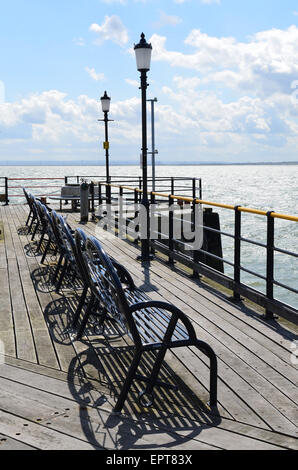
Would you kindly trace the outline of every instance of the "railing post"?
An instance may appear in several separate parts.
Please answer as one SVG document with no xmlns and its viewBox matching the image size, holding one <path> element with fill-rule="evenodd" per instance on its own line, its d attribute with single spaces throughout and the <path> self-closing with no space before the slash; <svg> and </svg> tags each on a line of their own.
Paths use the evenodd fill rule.
<svg viewBox="0 0 298 470">
<path fill-rule="evenodd" d="M 267 214 L 267 256 L 266 279 L 266 294 L 267 298 L 273 300 L 274 296 L 274 219 L 272 216 L 273 211 L 268 211 Z M 265 319 L 270 320 L 278 318 L 267 308 L 265 312 Z"/>
<path fill-rule="evenodd" d="M 150 216 L 151 220 L 150 227 L 150 238 L 152 242 L 151 248 L 151 252 L 153 256 L 155 253 L 155 249 L 154 245 L 155 235 L 153 232 L 155 229 L 155 224 L 156 220 L 155 215 L 155 195 L 152 190 L 150 194 Z"/>
<path fill-rule="evenodd" d="M 5 177 L 5 205 L 9 205 L 8 190 L 8 177 Z"/>
<path fill-rule="evenodd" d="M 126 227 L 126 219 L 123 218 L 123 188 L 121 185 L 119 188 L 119 201 L 118 220 L 118 235 L 120 238 L 121 239 L 125 239 Z M 125 224 L 125 227 L 122 226 Z"/>
<path fill-rule="evenodd" d="M 199 262 L 199 250 L 194 249 L 193 252 L 193 260 L 195 264 L 193 268 L 193 272 L 192 277 L 196 279 L 200 278 L 199 273 L 199 266 L 198 268 Z M 193 198 L 192 207 L 192 223 L 193 233 L 196 234 L 196 223 L 198 222 L 196 219 L 196 197 Z M 195 239 L 195 234 L 193 243 L 195 244 L 196 240 Z"/>
<path fill-rule="evenodd" d="M 102 186 L 100 182 L 98 182 L 98 197 L 99 205 L 102 205 Z"/>
<path fill-rule="evenodd" d="M 169 250 L 168 259 L 168 264 L 172 265 L 174 264 L 173 251 L 174 253 L 174 248 L 173 231 L 174 233 L 173 226 L 173 208 L 174 202 L 173 197 L 172 199 L 170 194 L 168 198 L 169 212 L 169 217 L 168 215 L 169 223 L 169 241 L 168 246 Z"/>
<path fill-rule="evenodd" d="M 192 181 L 192 198 L 195 199 L 196 197 L 196 178 L 193 178 Z"/>
<path fill-rule="evenodd" d="M 171 194 L 174 195 L 175 188 L 175 184 L 174 177 L 171 177 Z"/>
<path fill-rule="evenodd" d="M 234 285 L 239 287 L 241 278 L 241 213 L 239 210 L 239 205 L 234 206 L 234 217 L 235 215 L 234 222 Z M 234 289 L 232 300 L 236 302 L 241 301 L 241 297 L 239 293 Z"/>
<path fill-rule="evenodd" d="M 80 222 L 82 223 L 86 223 L 88 222 L 89 204 L 89 186 L 87 182 L 83 182 L 80 186 Z"/>
<path fill-rule="evenodd" d="M 95 218 L 95 209 L 94 192 L 94 183 L 95 182 L 91 181 L 90 186 L 91 203 L 91 207 L 92 219 L 94 222 Z"/>
<path fill-rule="evenodd" d="M 111 204 L 111 188 L 110 184 L 106 184 L 106 204 L 109 205 Z"/>
<path fill-rule="evenodd" d="M 139 216 L 138 205 L 139 196 L 138 192 L 136 188 L 134 188 L 134 200 L 135 212 L 134 217 L 135 215 L 135 220 L 137 220 Z M 135 228 L 135 232 L 138 232 L 139 230 L 139 226 L 138 224 Z M 138 244 L 138 237 L 136 237 L 134 241 L 135 244 Z"/>
</svg>

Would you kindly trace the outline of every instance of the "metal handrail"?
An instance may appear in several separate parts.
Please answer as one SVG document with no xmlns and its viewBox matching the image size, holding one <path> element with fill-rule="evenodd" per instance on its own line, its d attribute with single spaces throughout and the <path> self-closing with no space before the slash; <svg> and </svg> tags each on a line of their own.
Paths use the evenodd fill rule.
<svg viewBox="0 0 298 470">
<path fill-rule="evenodd" d="M 192 256 L 187 256 L 174 249 L 179 241 L 174 239 L 169 228 L 168 246 L 161 244 L 155 240 L 149 240 L 153 251 L 160 251 L 168 256 L 171 264 L 176 260 L 193 269 L 194 275 L 201 274 L 224 286 L 233 291 L 233 297 L 234 301 L 240 301 L 242 295 L 265 308 L 266 312 L 265 318 L 274 319 L 273 313 L 278 313 L 291 321 L 298 322 L 298 310 L 274 298 L 273 287 L 278 286 L 297 294 L 296 289 L 274 279 L 274 256 L 275 252 L 293 256 L 297 258 L 298 254 L 276 247 L 274 241 L 274 220 L 279 219 L 298 222 L 298 217 L 271 211 L 267 211 L 241 206 L 237 206 L 172 194 L 167 194 L 156 191 L 148 191 L 152 202 L 172 205 L 174 200 L 188 204 L 191 211 L 195 204 L 199 204 L 226 209 L 234 211 L 234 233 L 229 233 L 204 225 L 204 230 L 211 231 L 220 236 L 227 236 L 234 240 L 234 262 L 207 251 L 202 248 L 194 251 Z M 267 242 L 263 243 L 241 236 L 241 213 L 248 213 L 256 215 L 265 216 L 267 220 Z M 241 264 L 241 242 L 244 242 L 264 248 L 267 252 L 264 259 L 266 270 L 265 276 L 251 270 Z M 234 277 L 228 276 L 199 261 L 199 253 L 232 266 L 234 270 Z M 242 283 L 240 275 L 241 271 L 252 275 L 266 281 L 266 294 L 265 294 Z M 111 184 L 96 182 L 98 184 L 105 187 L 108 195 L 111 188 L 118 188 L 122 197 L 124 189 L 135 193 L 135 203 L 139 203 L 139 199 L 136 195 L 144 192 L 141 188 L 117 184 Z M 169 217 L 169 224 L 173 224 L 173 217 Z M 109 202 L 108 196 L 105 202 Z M 155 197 L 162 199 L 157 201 Z"/>
<path fill-rule="evenodd" d="M 185 202 L 194 203 L 212 206 L 232 210 L 236 209 L 234 205 L 225 204 L 198 199 L 193 199 L 189 197 L 162 193 L 161 192 L 148 192 L 148 195 L 152 194 L 152 195 L 166 198 L 170 198 L 181 201 Z M 241 212 L 252 213 L 252 214 L 265 216 L 267 215 L 267 211 L 245 207 L 243 206 L 238 206 L 237 210 Z M 275 213 L 277 212 L 271 212 L 270 217 L 286 220 L 298 222 L 298 216 L 293 216 L 285 214 Z M 104 186 L 116 187 L 124 189 L 136 190 L 136 191 L 141 193 L 144 191 L 139 188 L 135 188 L 122 185 L 111 184 L 103 183 L 99 183 Z M 93 184 L 98 184 L 98 182 L 94 180 Z"/>
</svg>

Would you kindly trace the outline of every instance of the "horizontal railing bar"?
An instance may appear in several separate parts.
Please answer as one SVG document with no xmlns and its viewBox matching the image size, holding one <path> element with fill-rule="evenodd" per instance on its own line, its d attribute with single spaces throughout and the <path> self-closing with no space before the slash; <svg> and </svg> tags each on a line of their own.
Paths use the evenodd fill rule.
<svg viewBox="0 0 298 470">
<path fill-rule="evenodd" d="M 291 252 L 280 248 L 274 247 L 274 251 L 278 252 L 291 256 L 298 257 L 298 254 L 296 253 Z"/>
<path fill-rule="evenodd" d="M 259 242 L 249 239 L 242 237 L 240 237 L 240 240 L 245 242 L 248 243 L 258 246 L 262 247 L 263 248 L 267 248 L 267 245 L 263 244 L 264 243 Z"/>
<path fill-rule="evenodd" d="M 166 194 L 153 192 L 150 194 L 154 195 L 166 197 L 192 203 L 194 202 L 198 204 L 209 205 L 216 207 L 223 208 L 231 210 L 235 210 L 235 206 L 231 205 L 202 200 L 196 198 L 195 200 L 191 198 L 169 194 Z M 237 210 L 241 212 L 251 213 L 257 215 L 268 216 L 268 211 L 261 210 L 249 208 L 238 206 Z M 293 216 L 271 212 L 269 216 L 276 218 L 287 220 L 296 221 L 298 222 L 298 216 Z M 144 192 L 140 189 L 135 187 L 135 190 L 139 192 Z M 107 183 L 103 183 L 101 184 L 108 185 Z"/>
<path fill-rule="evenodd" d="M 235 235 L 222 231 L 213 228 L 208 226 L 203 226 L 203 228 L 204 230 L 216 233 L 227 236 L 234 239 L 235 237 Z"/>
<path fill-rule="evenodd" d="M 275 299 L 270 299 L 264 294 L 242 283 L 238 284 L 231 278 L 208 266 L 202 263 L 196 263 L 192 260 L 181 253 L 173 252 L 173 259 L 185 264 L 190 268 L 196 268 L 200 274 L 209 278 L 225 287 L 242 295 L 264 308 L 268 308 L 271 311 L 296 324 L 298 324 L 298 310 Z M 164 254 L 168 254 L 169 249 L 165 245 L 161 245 L 151 241 L 151 245 L 154 246 Z"/>
<path fill-rule="evenodd" d="M 24 180 L 64 180 L 64 178 L 60 177 L 42 177 L 40 178 L 8 178 L 9 181 Z"/>
<path fill-rule="evenodd" d="M 289 290 L 294 293 L 298 294 L 298 290 L 294 288 L 290 287 L 292 286 L 287 286 L 284 284 L 278 281 L 274 280 L 273 283 L 277 286 L 284 288 L 287 290 Z"/>
<path fill-rule="evenodd" d="M 199 249 L 195 251 L 199 251 L 197 252 L 204 254 L 213 258 L 221 261 L 225 263 L 234 267 L 234 263 L 231 262 L 222 257 L 220 257 L 212 253 L 206 251 L 202 249 Z"/>
<path fill-rule="evenodd" d="M 266 281 L 267 280 L 266 277 L 260 274 L 250 270 L 241 266 L 240 265 L 240 269 L 243 271 L 248 273 L 252 275 L 260 278 Z"/>
</svg>

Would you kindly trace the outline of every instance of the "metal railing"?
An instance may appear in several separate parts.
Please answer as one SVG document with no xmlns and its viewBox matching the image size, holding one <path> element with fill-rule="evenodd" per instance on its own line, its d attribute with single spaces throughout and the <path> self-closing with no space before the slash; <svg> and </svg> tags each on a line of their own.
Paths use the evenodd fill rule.
<svg viewBox="0 0 298 470">
<path fill-rule="evenodd" d="M 23 187 L 25 187 L 37 197 L 44 197 L 56 194 L 61 191 L 61 185 L 60 181 L 64 181 L 64 177 L 45 177 L 15 178 L 3 177 L 0 179 L 4 180 L 4 184 L 0 188 L 3 187 L 3 192 L 1 195 L 0 202 L 5 202 L 5 205 L 7 205 L 11 202 L 19 203 L 24 201 Z"/>
<path fill-rule="evenodd" d="M 18 178 L 0 177 L 0 202 L 4 202 L 6 205 L 10 202 L 15 202 L 19 203 L 24 201 L 24 197 L 22 188 L 24 186 L 37 197 L 46 196 L 60 195 L 62 186 L 74 184 L 79 185 L 83 180 L 89 182 L 96 180 L 102 182 L 106 182 L 106 176 L 91 176 L 75 175 L 77 176 L 53 177 Z M 191 178 L 175 176 L 176 177 L 155 177 L 155 187 L 160 192 L 175 192 L 179 194 L 202 197 L 202 186 L 200 178 Z M 142 189 L 142 177 L 134 176 L 111 176 L 110 181 L 114 184 L 124 184 L 133 188 L 137 185 L 139 189 Z M 148 177 L 148 188 L 152 188 L 152 179 Z"/>
<path fill-rule="evenodd" d="M 168 220 L 168 238 L 167 243 L 158 239 L 150 240 L 152 251 L 156 253 L 160 252 L 168 258 L 168 262 L 172 264 L 176 261 L 192 270 L 194 276 L 204 276 L 232 291 L 232 301 L 240 301 L 242 296 L 257 304 L 265 309 L 265 318 L 272 319 L 277 314 L 297 324 L 298 316 L 298 310 L 293 306 L 276 298 L 274 291 L 276 287 L 281 288 L 292 295 L 298 302 L 297 289 L 275 279 L 275 270 L 276 266 L 275 259 L 277 254 L 294 258 L 298 258 L 298 253 L 290 250 L 276 246 L 276 234 L 275 221 L 280 220 L 298 223 L 298 217 L 274 212 L 249 208 L 239 205 L 231 205 L 208 201 L 195 197 L 182 196 L 171 193 L 155 192 L 150 191 L 149 195 L 152 204 L 157 204 L 169 210 L 169 214 L 173 213 L 173 201 L 180 205 L 187 205 L 192 214 L 192 225 L 196 226 L 195 213 L 195 207 L 198 203 L 202 208 L 206 206 L 230 212 L 233 216 L 233 230 L 229 232 L 205 225 L 202 226 L 205 240 L 207 233 L 211 233 L 220 238 L 228 237 L 232 243 L 232 254 L 228 260 L 224 255 L 206 250 L 204 245 L 200 248 L 187 253 L 183 248 L 187 242 L 175 239 L 173 235 L 174 231 L 175 216 L 169 215 Z M 120 197 L 127 197 L 131 204 L 135 205 L 132 212 L 137 216 L 142 194 L 142 190 L 138 187 L 133 188 L 129 186 L 96 182 L 98 186 L 98 199 L 99 205 L 112 204 Z M 244 214 L 250 214 L 264 218 L 266 225 L 264 232 L 265 242 L 243 236 L 242 231 Z M 243 244 L 264 249 L 265 253 L 261 260 L 264 274 L 261 274 L 246 264 L 243 254 Z M 265 286 L 265 293 L 242 281 L 243 274 L 247 274 L 264 282 Z M 210 260 L 218 261 L 222 266 L 228 266 L 232 273 L 228 275 L 212 267 L 205 261 L 206 257 Z M 95 203 L 94 199 L 91 207 L 95 210 Z"/>
<path fill-rule="evenodd" d="M 197 195 L 202 198 L 202 183 L 201 178 L 185 177 L 176 176 L 172 177 L 155 177 L 155 190 L 158 192 L 168 192 L 180 194 L 186 196 L 188 195 L 194 197 Z M 131 187 L 133 190 L 136 186 L 140 189 L 142 189 L 142 176 L 116 176 L 110 176 L 110 181 L 111 185 L 123 185 Z M 92 182 L 96 185 L 96 182 L 106 183 L 106 176 L 85 176 L 77 175 L 75 176 L 65 176 L 65 184 L 79 184 L 82 179 L 90 183 Z M 151 192 L 153 185 L 153 179 L 148 177 L 148 188 Z"/>
</svg>

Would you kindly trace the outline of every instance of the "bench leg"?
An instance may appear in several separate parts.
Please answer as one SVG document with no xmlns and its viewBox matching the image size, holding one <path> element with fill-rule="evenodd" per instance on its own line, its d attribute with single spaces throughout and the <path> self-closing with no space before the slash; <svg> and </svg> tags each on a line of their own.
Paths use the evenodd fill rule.
<svg viewBox="0 0 298 470">
<path fill-rule="evenodd" d="M 58 293 L 61 287 L 62 283 L 62 282 L 65 276 L 68 265 L 68 260 L 66 259 L 64 259 L 64 263 L 59 279 L 56 290 Z"/>
<path fill-rule="evenodd" d="M 81 312 L 82 309 L 85 302 L 88 290 L 88 286 L 85 286 L 82 293 L 78 306 L 74 315 L 74 318 L 72 324 L 72 328 L 76 328 Z"/>
<path fill-rule="evenodd" d="M 123 386 L 116 404 L 113 410 L 116 413 L 121 412 L 128 394 L 130 388 L 133 380 L 135 378 L 137 369 L 140 362 L 141 357 L 142 353 L 141 351 L 136 351 L 132 362 Z"/>
<path fill-rule="evenodd" d="M 31 218 L 32 214 L 32 210 L 30 208 L 30 211 L 25 225 L 28 226 L 30 218 Z"/>
<path fill-rule="evenodd" d="M 30 223 L 28 233 L 32 233 L 31 232 L 33 225 L 33 224 L 35 220 L 34 216 L 33 214 L 32 219 Z"/>
<path fill-rule="evenodd" d="M 80 327 L 76 336 L 76 338 L 77 340 L 81 338 L 84 330 L 86 326 L 87 322 L 95 304 L 97 303 L 93 294 L 91 294 L 91 298 L 88 306 L 84 316 L 83 317 Z"/>
<path fill-rule="evenodd" d="M 37 221 L 36 225 L 33 232 L 31 239 L 33 242 L 33 238 L 34 239 L 36 234 L 39 227 L 39 222 Z"/>
<path fill-rule="evenodd" d="M 217 407 L 217 369 L 218 371 L 217 362 L 217 358 L 212 348 L 206 343 L 202 341 L 198 340 L 197 341 L 196 346 L 197 346 L 199 350 L 203 352 L 210 360 L 210 407 L 215 408 Z"/>
<path fill-rule="evenodd" d="M 43 255 L 41 259 L 41 263 L 42 265 L 44 261 L 49 248 L 50 246 L 51 240 L 49 237 L 49 241 L 48 239 L 47 244 L 44 251 Z"/>
<path fill-rule="evenodd" d="M 43 229 L 39 242 L 37 247 L 37 251 L 38 253 L 41 247 L 41 245 L 43 241 L 45 234 L 45 229 Z"/>
<path fill-rule="evenodd" d="M 54 273 L 53 276 L 52 280 L 53 284 L 55 283 L 58 275 L 59 270 L 60 270 L 63 258 L 63 256 L 61 253 L 60 256 Z"/>
</svg>

